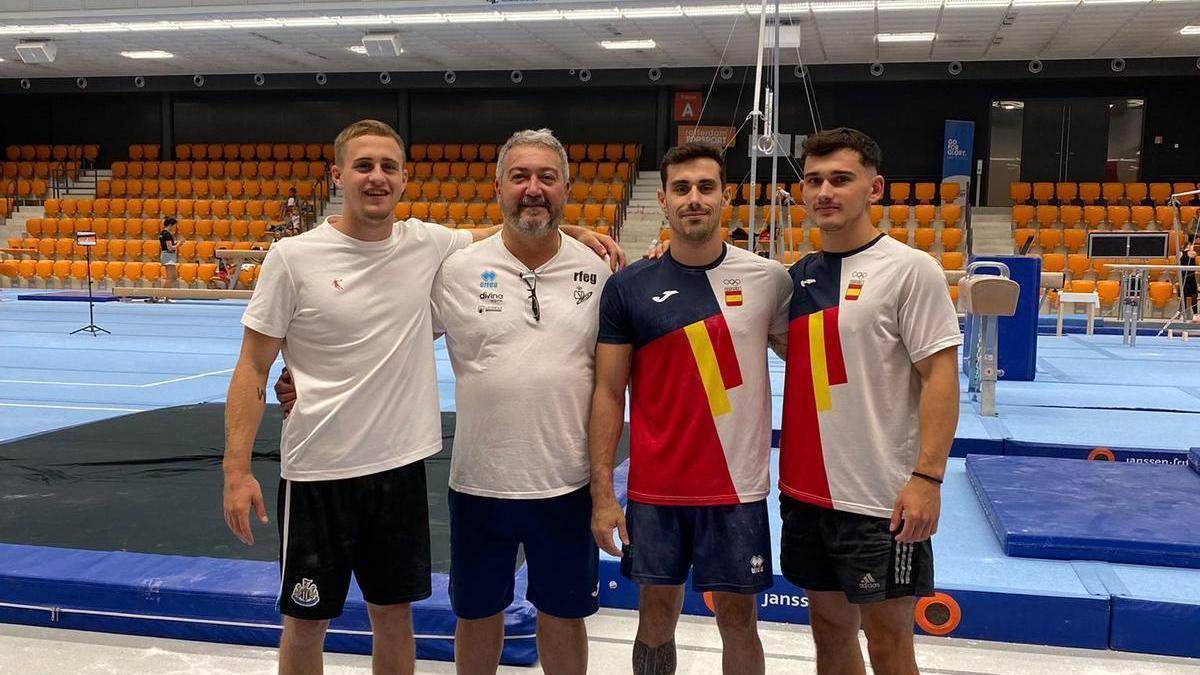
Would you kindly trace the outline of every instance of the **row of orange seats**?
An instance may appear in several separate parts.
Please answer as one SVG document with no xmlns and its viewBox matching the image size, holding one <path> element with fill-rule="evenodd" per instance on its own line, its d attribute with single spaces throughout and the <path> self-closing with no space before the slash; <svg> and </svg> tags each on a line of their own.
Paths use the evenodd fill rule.
<svg viewBox="0 0 1200 675">
<path fill-rule="evenodd" d="M 1083 205 L 1090 205 L 1102 200 L 1108 205 L 1115 205 L 1126 201 L 1131 205 L 1139 205 L 1148 200 L 1158 204 L 1166 204 L 1171 194 L 1196 190 L 1196 183 L 1188 182 L 1123 183 L 1119 182 L 1085 182 L 1081 183 L 1067 182 L 1012 182 L 1010 186 L 1010 196 L 1015 204 L 1024 204 L 1031 201 L 1041 204 L 1056 202 L 1062 206 L 1078 201 Z M 1193 203 L 1195 194 L 1178 198 L 1182 204 Z"/>
<path fill-rule="evenodd" d="M 295 188 L 299 197 L 306 200 L 315 196 L 323 200 L 328 198 L 328 183 L 306 179 L 246 178 L 174 179 L 160 178 L 156 179 L 116 179 L 109 181 L 98 181 L 96 189 L 97 198 L 138 197 L 157 197 L 254 199 L 261 197 L 269 199 L 286 195 L 291 188 Z"/>
<path fill-rule="evenodd" d="M 10 179 L 17 178 L 31 179 L 36 178 L 46 179 L 55 176 L 67 175 L 73 180 L 77 178 L 80 170 L 80 162 L 76 161 L 55 162 L 41 161 L 31 162 L 27 161 L 15 162 L 10 161 L 0 164 L 0 176 Z"/>
<path fill-rule="evenodd" d="M 264 161 L 260 162 L 246 161 L 145 161 L 114 162 L 111 167 L 113 179 L 132 178 L 257 178 L 317 178 L 326 174 L 327 163 L 320 161 Z"/>
<path fill-rule="evenodd" d="M 906 225 L 914 219 L 918 227 L 926 227 L 940 221 L 946 227 L 959 227 L 963 208 L 955 204 L 946 204 L 940 207 L 929 205 L 920 205 L 913 207 L 905 205 L 891 205 L 886 207 L 877 204 L 870 207 L 870 218 L 873 225 L 880 226 L 886 213 L 888 225 Z M 750 208 L 747 203 L 736 206 L 731 205 L 723 207 L 721 215 L 721 225 L 727 225 L 733 222 L 744 224 L 749 222 Z M 787 213 L 793 226 L 804 221 L 808 217 L 805 207 L 798 205 L 787 206 Z M 756 223 L 765 223 L 770 221 L 771 209 L 770 204 L 762 206 L 756 217 Z"/>
<path fill-rule="evenodd" d="M 162 220 L 158 218 L 62 218 L 58 219 L 29 219 L 25 225 L 27 235 L 32 238 L 49 237 L 74 237 L 76 232 L 88 231 L 95 232 L 99 238 L 128 239 L 157 238 L 162 228 Z M 182 218 L 177 221 L 178 233 L 181 238 L 190 238 L 195 235 L 205 238 L 224 239 L 228 238 L 257 240 L 263 238 L 271 220 L 264 219 L 250 220 L 235 220 L 226 218 L 206 219 Z"/>
<path fill-rule="evenodd" d="M 416 162 L 428 161 L 435 162 L 443 161 L 455 162 L 460 161 L 473 162 L 477 160 L 491 162 L 496 160 L 499 148 L 499 144 L 444 144 L 423 143 L 411 145 L 408 150 L 409 160 Z M 603 162 L 636 162 L 640 157 L 642 147 L 638 144 L 575 144 L 566 145 L 569 162 Z"/>
<path fill-rule="evenodd" d="M 10 248 L 28 251 L 22 255 L 24 259 L 47 258 L 82 260 L 89 256 L 94 260 L 158 260 L 161 250 L 159 239 L 98 239 L 95 246 L 87 247 L 79 246 L 73 238 L 41 239 L 21 239 L 9 238 Z M 177 251 L 180 260 L 215 260 L 216 250 L 268 250 L 272 242 L 265 240 L 260 241 L 206 240 L 181 239 Z M 11 244 L 21 244 L 15 247 Z"/>
<path fill-rule="evenodd" d="M 496 176 L 496 162 L 410 162 L 407 168 L 410 179 L 462 180 L 467 179 L 478 181 L 491 180 Z M 636 170 L 636 166 L 631 162 L 568 162 L 568 177 L 574 182 L 582 181 L 589 182 L 598 181 L 607 182 L 622 181 L 627 182 Z"/>
<path fill-rule="evenodd" d="M 10 195 L 20 200 L 40 199 L 45 198 L 49 191 L 49 184 L 47 180 L 42 178 L 25 179 L 21 178 L 0 178 L 0 194 Z"/>
<path fill-rule="evenodd" d="M 961 194 L 961 187 L 958 183 L 950 182 L 941 183 L 923 182 L 912 184 L 905 182 L 888 183 L 888 193 L 891 203 L 899 205 L 908 204 L 913 197 L 918 204 L 930 204 L 936 196 L 943 205 L 949 205 L 957 200 Z M 768 183 L 744 183 L 739 192 L 741 202 L 750 202 L 752 195 L 756 203 L 769 202 L 776 186 Z M 803 203 L 802 182 L 794 182 L 787 186 L 787 191 L 796 203 Z M 780 184 L 778 188 L 783 189 L 784 185 Z"/>
<path fill-rule="evenodd" d="M 1078 229 L 1069 229 L 1061 230 L 1050 228 L 1035 229 L 1031 228 L 1015 228 L 1014 233 L 1014 243 L 1017 250 L 1021 250 L 1027 241 L 1032 238 L 1036 247 L 1044 253 L 1054 252 L 1060 245 L 1071 254 L 1086 247 L 1088 230 Z M 1168 231 L 1168 250 L 1174 251 L 1178 249 L 1185 236 L 1183 232 Z"/>
<path fill-rule="evenodd" d="M 1159 229 L 1172 229 L 1175 219 L 1176 210 L 1169 206 L 1089 206 L 1067 205 L 1062 206 L 1040 205 L 1036 207 L 1027 205 L 1012 206 L 1012 222 L 1018 227 L 1025 227 L 1034 224 L 1044 227 L 1052 227 L 1059 224 L 1067 228 L 1085 227 L 1089 229 L 1099 229 L 1106 224 L 1112 229 L 1119 229 L 1126 225 L 1131 224 L 1138 229 L 1148 229 L 1152 223 L 1158 225 Z M 1185 227 L 1190 227 L 1200 212 L 1200 207 L 1184 206 L 1179 209 L 1180 222 Z"/>
<path fill-rule="evenodd" d="M 487 203 L 495 200 L 494 184 L 488 180 L 473 182 L 469 180 L 460 182 L 429 180 L 424 181 L 414 180 L 407 183 L 404 196 L 407 201 L 479 202 Z M 581 203 L 587 202 L 624 204 L 628 195 L 625 183 L 579 183 L 571 184 L 570 193 L 572 200 Z"/>
<path fill-rule="evenodd" d="M 503 213 L 498 203 L 427 202 L 401 202 L 396 205 L 394 212 L 395 217 L 400 220 L 411 218 L 429 222 L 480 225 L 497 225 L 503 223 Z M 569 203 L 563 206 L 563 222 L 567 224 L 583 224 L 589 226 L 604 224 L 615 227 L 620 221 L 620 210 L 616 204 L 583 204 Z"/>
<path fill-rule="evenodd" d="M 1078 293 L 1087 293 L 1096 292 L 1102 308 L 1106 309 L 1114 307 L 1119 299 L 1120 287 L 1120 282 L 1113 280 L 1101 280 L 1097 281 L 1082 279 L 1074 279 L 1067 283 L 1063 290 Z M 1147 298 L 1155 309 L 1165 311 L 1175 298 L 1175 285 L 1167 281 L 1152 281 L 1147 286 Z M 1057 293 L 1051 291 L 1051 305 L 1057 305 Z"/>
<path fill-rule="evenodd" d="M 45 203 L 47 217 L 76 215 L 80 216 L 115 217 L 130 216 L 196 218 L 279 218 L 283 208 L 281 200 L 241 199 L 222 200 L 196 199 L 183 199 L 99 198 L 95 199 L 47 199 Z"/>
<path fill-rule="evenodd" d="M 72 279 L 82 287 L 90 275 L 94 283 L 107 282 L 114 287 L 122 283 L 158 285 L 166 276 L 162 265 L 157 262 L 93 261 L 89 269 L 87 262 L 82 260 L 28 260 L 15 263 L 0 262 L 0 277 L 8 276 L 15 280 L 22 279 L 30 284 L 39 278 L 48 289 L 52 280 L 57 280 L 63 288 Z M 182 263 L 176 266 L 179 280 L 186 288 L 198 284 L 203 288 L 216 276 L 218 266 L 214 263 Z M 251 285 L 258 277 L 260 266 L 238 270 L 238 283 L 243 288 Z"/>
<path fill-rule="evenodd" d="M 94 144 L 72 145 L 42 145 L 24 144 L 22 145 L 8 145 L 5 149 L 5 158 L 10 161 L 48 161 L 79 160 L 86 159 L 93 162 L 98 156 L 99 146 Z"/>
<path fill-rule="evenodd" d="M 1091 259 L 1081 253 L 1065 254 L 1059 253 L 1044 253 L 1041 255 L 1043 271 L 1048 272 L 1069 272 L 1072 278 L 1081 278 L 1090 271 L 1097 280 L 1106 279 L 1118 273 L 1109 266 L 1118 262 L 1134 264 L 1146 264 L 1165 265 L 1172 264 L 1171 259 L 1158 259 L 1119 261 L 1115 261 L 1111 259 Z M 1156 277 L 1170 277 L 1173 273 L 1165 271 Z"/>
<path fill-rule="evenodd" d="M 180 160 L 200 160 L 285 161 L 317 161 L 332 162 L 334 158 L 334 144 L 266 143 L 191 143 L 175 145 L 175 159 Z M 157 150 L 152 157 L 149 153 L 151 147 L 157 149 L 157 146 L 141 146 L 143 150 L 139 153 L 134 146 L 130 146 L 130 160 L 146 159 L 151 160 L 158 159 Z"/>
</svg>

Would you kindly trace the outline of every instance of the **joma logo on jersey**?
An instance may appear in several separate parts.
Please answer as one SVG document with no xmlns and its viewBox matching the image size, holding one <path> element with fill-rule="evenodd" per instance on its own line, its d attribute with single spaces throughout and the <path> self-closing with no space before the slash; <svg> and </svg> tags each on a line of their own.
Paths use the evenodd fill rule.
<svg viewBox="0 0 1200 675">
<path fill-rule="evenodd" d="M 597 283 L 597 274 L 583 271 L 576 271 L 573 277 L 573 281 L 581 283 L 586 283 L 594 285 Z"/>
</svg>

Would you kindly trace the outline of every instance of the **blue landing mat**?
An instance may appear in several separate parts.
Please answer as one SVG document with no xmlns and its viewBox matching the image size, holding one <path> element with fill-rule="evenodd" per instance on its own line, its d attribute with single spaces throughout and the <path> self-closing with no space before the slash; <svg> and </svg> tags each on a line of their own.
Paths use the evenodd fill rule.
<svg viewBox="0 0 1200 675">
<path fill-rule="evenodd" d="M 0 622 L 259 646 L 277 646 L 281 627 L 275 603 L 279 584 L 277 566 L 271 562 L 68 549 L 20 545 L 0 544 Z M 448 575 L 433 574 L 433 597 L 413 604 L 413 619 L 417 659 L 453 660 L 454 616 L 448 598 Z M 531 665 L 537 661 L 533 630 L 536 610 L 524 599 L 525 577 L 523 566 L 515 581 L 516 602 L 505 611 L 505 637 L 502 662 L 514 665 Z M 371 631 L 365 603 L 356 585 L 352 583 L 343 615 L 331 623 L 325 648 L 330 651 L 365 654 L 371 651 Z"/>
<path fill-rule="evenodd" d="M 966 459 L 967 474 L 984 511 L 1005 553 L 1011 556 L 1200 568 L 1200 476 L 1185 467 L 1103 462 L 1080 462 L 1069 459 L 1035 457 L 971 456 Z"/>
<path fill-rule="evenodd" d="M 41 291 L 16 295 L 18 300 L 53 301 L 80 302 L 88 302 L 89 296 L 86 291 L 74 290 L 54 292 Z M 108 292 L 95 292 L 92 297 L 94 303 L 104 303 L 118 301 L 118 297 Z"/>
</svg>

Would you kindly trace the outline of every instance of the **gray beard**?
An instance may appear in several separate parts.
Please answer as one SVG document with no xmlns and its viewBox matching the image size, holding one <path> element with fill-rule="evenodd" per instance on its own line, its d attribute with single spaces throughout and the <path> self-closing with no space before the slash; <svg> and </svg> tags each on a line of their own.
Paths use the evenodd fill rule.
<svg viewBox="0 0 1200 675">
<path fill-rule="evenodd" d="M 540 236 L 544 236 L 559 229 L 562 219 L 562 212 L 552 214 L 543 224 L 532 224 L 526 220 L 519 217 L 505 216 L 505 224 L 511 227 L 522 235 L 534 237 Z"/>
</svg>

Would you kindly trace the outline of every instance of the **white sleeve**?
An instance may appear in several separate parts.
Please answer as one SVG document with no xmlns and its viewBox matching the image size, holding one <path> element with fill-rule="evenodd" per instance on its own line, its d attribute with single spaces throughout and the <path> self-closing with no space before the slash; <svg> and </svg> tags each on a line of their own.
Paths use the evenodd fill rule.
<svg viewBox="0 0 1200 675">
<path fill-rule="evenodd" d="M 446 314 L 446 295 L 444 287 L 444 282 L 445 264 L 443 264 L 436 275 L 433 281 L 430 294 L 431 310 L 431 314 L 433 333 L 435 337 L 446 332 L 444 321 Z"/>
<path fill-rule="evenodd" d="M 297 293 L 294 281 L 282 250 L 274 247 L 264 258 L 259 278 L 252 296 L 242 316 L 242 324 L 251 329 L 271 337 L 282 338 L 286 336 L 288 328 L 296 310 Z"/>
<path fill-rule="evenodd" d="M 914 257 L 904 283 L 900 289 L 898 318 L 901 338 L 909 354 L 910 360 L 915 363 L 945 348 L 963 343 L 956 312 L 950 297 L 944 272 L 932 258 L 922 253 Z"/>
<path fill-rule="evenodd" d="M 468 246 L 474 241 L 470 231 L 452 229 L 433 223 L 423 223 L 431 235 L 439 254 L 441 260 L 445 261 L 451 254 Z"/>
<path fill-rule="evenodd" d="M 775 311 L 772 317 L 770 329 L 768 334 L 773 336 L 784 335 L 788 332 L 791 299 L 793 291 L 793 282 L 791 277 L 782 265 L 773 265 L 776 269 L 772 269 L 771 278 L 775 285 L 776 299 Z"/>
</svg>

